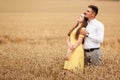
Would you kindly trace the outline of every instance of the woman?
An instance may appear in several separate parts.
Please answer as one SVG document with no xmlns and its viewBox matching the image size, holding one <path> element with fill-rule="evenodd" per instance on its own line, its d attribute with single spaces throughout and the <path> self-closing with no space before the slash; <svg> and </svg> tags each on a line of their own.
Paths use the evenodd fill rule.
<svg viewBox="0 0 120 80">
<path fill-rule="evenodd" d="M 68 36 L 67 42 L 68 46 L 68 51 L 65 57 L 65 61 L 66 60 L 64 65 L 64 69 L 70 70 L 71 71 L 82 70 L 83 72 L 84 64 L 84 53 L 83 46 L 82 45 L 84 36 L 80 34 L 80 30 L 82 29 L 86 29 L 85 28 L 87 25 L 87 20 L 88 20 L 85 16 L 85 14 L 81 14 L 78 20 L 78 22 L 75 27 L 74 27 L 69 31 Z"/>
</svg>

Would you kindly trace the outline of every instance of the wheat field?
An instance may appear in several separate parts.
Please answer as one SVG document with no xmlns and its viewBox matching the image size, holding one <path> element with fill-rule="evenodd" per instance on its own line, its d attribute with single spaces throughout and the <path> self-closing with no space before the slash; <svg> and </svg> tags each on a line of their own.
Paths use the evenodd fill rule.
<svg viewBox="0 0 120 80">
<path fill-rule="evenodd" d="M 120 80 L 120 36 L 119 38 L 120 32 L 120 1 L 112 0 L 113 1 L 95 0 L 26 0 L 22 1 L 12 0 L 0 0 L 0 80 Z M 102 66 L 98 67 L 89 66 L 85 66 L 84 73 L 82 73 L 79 71 L 75 73 L 70 76 L 66 76 L 63 69 L 64 63 L 64 57 L 67 51 L 66 36 L 67 32 L 76 24 L 78 16 L 85 11 L 86 11 L 87 7 L 90 4 L 94 4 L 98 6 L 99 8 L 99 13 L 97 17 L 96 18 L 102 22 L 104 23 L 105 29 L 105 38 L 103 43 L 101 47 L 103 57 L 102 58 Z"/>
</svg>

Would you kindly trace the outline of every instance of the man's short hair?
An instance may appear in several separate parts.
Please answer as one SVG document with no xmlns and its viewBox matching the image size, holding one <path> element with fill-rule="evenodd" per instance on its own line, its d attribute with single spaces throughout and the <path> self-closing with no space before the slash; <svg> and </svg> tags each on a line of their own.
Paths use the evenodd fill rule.
<svg viewBox="0 0 120 80">
<path fill-rule="evenodd" d="M 94 5 L 89 5 L 88 8 L 91 8 L 95 13 L 95 17 L 98 13 L 98 7 Z"/>
</svg>

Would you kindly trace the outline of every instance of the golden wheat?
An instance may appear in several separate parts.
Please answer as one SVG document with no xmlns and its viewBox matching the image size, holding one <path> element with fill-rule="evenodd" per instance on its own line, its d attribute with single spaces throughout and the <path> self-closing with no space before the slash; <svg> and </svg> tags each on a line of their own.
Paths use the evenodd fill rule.
<svg viewBox="0 0 120 80">
<path fill-rule="evenodd" d="M 22 4 L 23 3 L 15 2 L 15 3 L 19 5 L 14 5 L 12 2 L 11 5 L 6 3 L 5 6 L 2 3 L 5 3 L 5 1 L 0 1 L 1 3 L 0 3 L 3 7 L 0 8 L 0 63 L 0 80 L 120 80 L 120 36 L 119 38 L 120 30 L 120 22 L 119 24 L 120 18 L 120 10 L 119 12 L 120 2 L 118 1 L 97 1 L 93 0 L 93 1 L 72 0 L 68 1 L 62 0 L 52 0 L 38 1 L 30 1 L 29 4 L 24 4 L 28 2 L 26 0 L 23 5 L 20 9 L 20 4 Z M 104 23 L 105 27 L 105 38 L 104 42 L 101 47 L 102 51 L 103 59 L 102 63 L 103 62 L 102 66 L 98 67 L 90 66 L 85 66 L 84 73 L 82 73 L 79 71 L 70 75 L 71 76 L 66 76 L 63 69 L 64 63 L 64 54 L 65 56 L 67 50 L 66 39 L 66 35 L 70 28 L 74 26 L 79 15 L 86 10 L 88 4 L 95 4 L 99 6 L 100 10 L 100 12 L 97 18 L 98 19 Z"/>
</svg>

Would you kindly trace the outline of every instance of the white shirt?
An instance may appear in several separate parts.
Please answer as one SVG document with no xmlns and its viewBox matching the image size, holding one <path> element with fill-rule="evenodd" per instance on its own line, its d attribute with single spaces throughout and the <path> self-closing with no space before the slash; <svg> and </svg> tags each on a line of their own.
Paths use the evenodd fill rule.
<svg viewBox="0 0 120 80">
<path fill-rule="evenodd" d="M 88 37 L 85 38 L 84 47 L 85 49 L 96 48 L 100 47 L 100 43 L 102 43 L 104 38 L 104 25 L 102 23 L 95 19 L 91 20 L 89 23 L 88 21 L 88 25 L 86 27 L 87 32 L 89 33 Z"/>
</svg>

